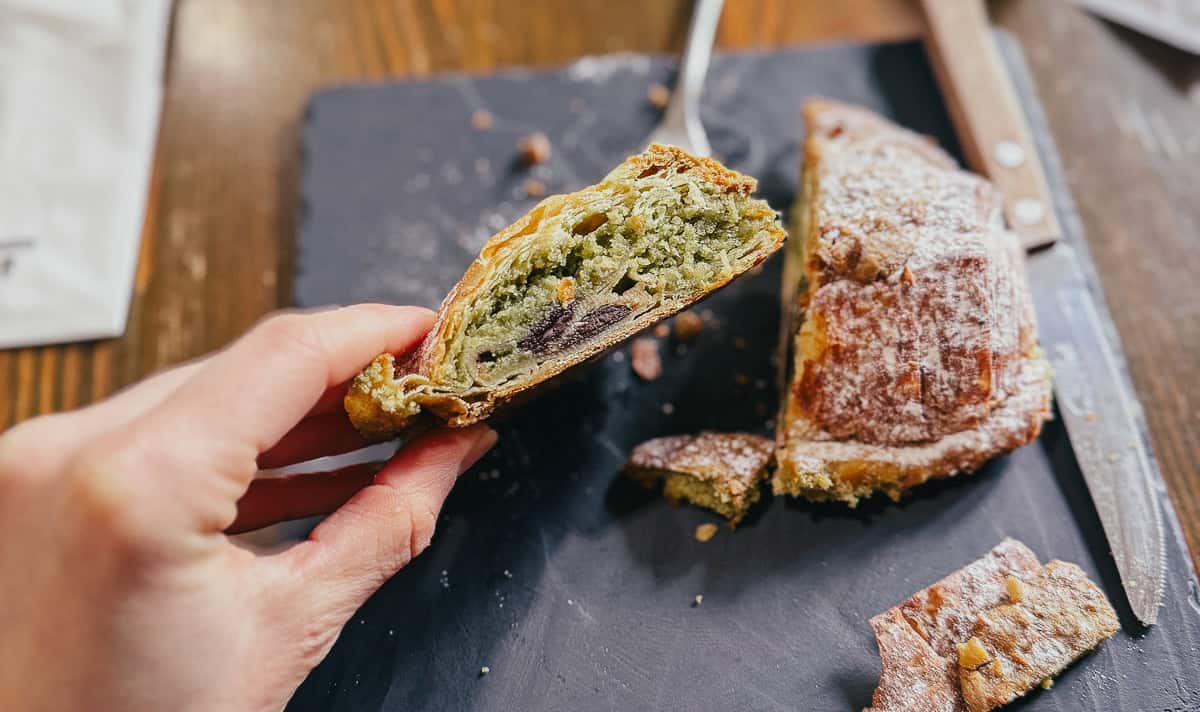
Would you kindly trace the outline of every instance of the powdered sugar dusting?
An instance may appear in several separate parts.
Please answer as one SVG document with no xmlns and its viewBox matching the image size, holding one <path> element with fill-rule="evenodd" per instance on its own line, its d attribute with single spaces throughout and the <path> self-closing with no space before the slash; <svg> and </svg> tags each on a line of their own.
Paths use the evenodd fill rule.
<svg viewBox="0 0 1200 712">
<path fill-rule="evenodd" d="M 1020 542 L 1008 538 L 982 558 L 917 593 L 903 603 L 872 618 L 882 660 L 882 674 L 869 712 L 957 711 L 971 709 L 993 709 L 1032 689 L 1118 630 L 1116 615 L 1101 592 L 1076 565 L 1053 561 L 1042 567 L 1033 552 Z M 976 650 L 971 661 L 961 650 Z"/>
<path fill-rule="evenodd" d="M 744 433 L 703 432 L 678 451 L 671 460 L 671 468 L 692 474 L 705 479 L 724 480 L 743 492 L 761 475 L 772 457 L 775 442 L 765 437 Z"/>
<path fill-rule="evenodd" d="M 956 645 L 969 638 L 978 614 L 1001 603 L 1007 598 L 1006 577 L 1013 574 L 1025 577 L 1038 570 L 1039 563 L 1035 554 L 1019 541 L 1008 538 L 984 556 L 914 595 L 897 607 L 903 616 L 926 640 L 937 654 L 948 657 L 956 656 Z"/>
<path fill-rule="evenodd" d="M 801 416 L 797 436 L 849 440 L 869 446 L 913 446 L 917 457 L 955 448 L 938 440 L 962 435 L 957 446 L 969 445 L 996 452 L 995 437 L 1010 443 L 1027 432 L 1028 411 L 1010 407 L 1012 418 L 992 416 L 1026 384 L 1034 388 L 1020 403 L 1036 408 L 1044 390 L 1044 374 L 1025 373 L 1036 343 L 1032 307 L 1024 281 L 1019 241 L 1003 227 L 999 200 L 985 180 L 955 168 L 953 161 L 928 141 L 860 109 L 824 103 L 810 111 L 809 157 L 815 157 L 816 187 L 810 220 L 817 228 L 806 249 L 809 255 L 808 308 L 798 342 L 793 416 Z"/>
<path fill-rule="evenodd" d="M 681 435 L 658 438 L 640 444 L 631 453 L 627 467 L 685 473 L 703 480 L 718 481 L 732 494 L 740 494 L 748 490 L 762 476 L 773 455 L 774 442 L 768 438 L 746 433 L 704 432 L 698 435 Z"/>
<path fill-rule="evenodd" d="M 904 467 L 937 467 L 948 473 L 969 470 L 998 453 L 1019 446 L 1035 436 L 1049 406 L 1046 366 L 1041 360 L 1021 360 L 1014 392 L 975 427 L 946 435 L 934 441 L 898 447 L 869 443 L 854 439 L 839 440 L 824 432 L 813 433 L 805 423 L 794 423 L 789 427 L 787 456 L 798 471 L 820 471 L 822 462 L 841 462 L 858 461 L 891 463 Z"/>
</svg>

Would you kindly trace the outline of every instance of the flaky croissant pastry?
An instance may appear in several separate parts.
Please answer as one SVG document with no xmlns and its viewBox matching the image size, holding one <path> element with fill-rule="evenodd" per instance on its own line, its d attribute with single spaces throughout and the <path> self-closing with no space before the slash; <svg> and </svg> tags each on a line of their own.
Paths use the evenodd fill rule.
<svg viewBox="0 0 1200 712">
<path fill-rule="evenodd" d="M 797 207 L 797 228 L 785 261 L 785 289 L 796 296 L 784 305 L 792 314 L 792 374 L 780 428 L 781 447 L 773 487 L 775 493 L 854 503 L 877 490 L 897 499 L 905 490 L 928 479 L 973 470 L 991 457 L 1032 440 L 1049 414 L 1050 372 L 1038 346 L 1019 240 L 1003 224 L 1000 198 L 987 181 L 964 171 L 930 141 L 865 110 L 825 100 L 813 100 L 804 109 L 808 131 L 804 147 L 803 196 Z"/>
<path fill-rule="evenodd" d="M 409 427 L 424 413 L 453 428 L 485 419 L 496 407 L 710 293 L 760 262 L 781 246 L 785 235 L 772 208 L 751 196 L 757 182 L 710 159 L 694 157 L 674 147 L 655 145 L 625 161 L 598 184 L 568 195 L 550 196 L 511 226 L 491 238 L 440 307 L 434 327 L 417 351 L 399 363 L 389 353 L 377 357 L 354 381 L 345 399 L 346 410 L 359 431 L 373 440 L 388 437 Z"/>
</svg>

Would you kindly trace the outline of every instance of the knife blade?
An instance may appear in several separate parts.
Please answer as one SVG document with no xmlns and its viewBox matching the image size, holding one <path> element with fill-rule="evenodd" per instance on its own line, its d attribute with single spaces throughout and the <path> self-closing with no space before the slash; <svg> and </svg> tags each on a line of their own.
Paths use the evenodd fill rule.
<svg viewBox="0 0 1200 712">
<path fill-rule="evenodd" d="M 1154 625 L 1161 604 L 1165 571 L 1165 538 L 1158 489 L 1162 486 L 1150 448 L 1142 412 L 1125 371 L 1119 345 L 1103 305 L 1094 298 L 1078 252 L 1087 248 L 1084 234 L 1051 145 L 1036 146 L 1021 104 L 1032 109 L 1033 101 L 1020 102 L 997 48 L 982 0 L 921 0 L 928 27 L 926 44 L 969 165 L 992 180 L 1006 197 L 1006 219 L 1028 249 L 1027 272 L 1039 325 L 1039 338 L 1054 371 L 1056 403 L 1081 472 L 1094 503 L 1132 612 L 1145 625 Z M 1041 160 L 1056 171 L 1049 182 Z M 1025 96 L 1032 98 L 1032 87 L 1022 87 Z"/>
<path fill-rule="evenodd" d="M 1072 245 L 1061 242 L 1028 258 L 1027 269 L 1039 325 L 1039 338 L 1053 369 L 1056 404 L 1106 535 L 1131 608 L 1139 620 L 1146 625 L 1154 624 L 1161 603 L 1165 557 L 1165 534 L 1152 465 L 1136 399 L 1129 391 L 1117 352 L 1110 340 L 1099 308 L 1094 301 Z"/>
</svg>

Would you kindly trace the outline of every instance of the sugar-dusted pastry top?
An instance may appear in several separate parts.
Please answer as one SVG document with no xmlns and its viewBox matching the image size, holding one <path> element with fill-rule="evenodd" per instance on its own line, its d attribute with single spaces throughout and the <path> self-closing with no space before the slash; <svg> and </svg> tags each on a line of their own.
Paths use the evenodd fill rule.
<svg viewBox="0 0 1200 712">
<path fill-rule="evenodd" d="M 880 649 L 882 671 L 869 712 L 981 712 L 1003 705 L 1049 679 L 1119 630 L 1115 613 L 1103 594 L 1078 566 L 1056 560 L 1041 566 L 1032 552 L 1021 543 L 1008 538 L 988 554 L 870 620 Z"/>
<path fill-rule="evenodd" d="M 649 486 L 663 482 L 665 495 L 669 498 L 686 500 L 718 512 L 736 524 L 759 496 L 759 486 L 774 455 L 774 442 L 768 438 L 748 433 L 704 432 L 697 435 L 679 435 L 656 438 L 638 445 L 631 453 L 625 468 L 627 474 Z"/>
<path fill-rule="evenodd" d="M 900 128 L 863 109 L 819 99 L 804 107 L 808 130 L 805 146 L 804 193 L 796 220 L 798 245 L 789 247 L 789 259 L 800 265 L 786 272 L 796 296 L 792 377 L 780 433 L 784 442 L 775 491 L 852 502 L 878 488 L 894 496 L 927 478 L 965 470 L 1035 437 L 1049 409 L 1048 371 L 1037 347 L 1032 305 L 1025 282 L 1021 243 L 1004 227 L 999 197 L 986 181 L 955 166 L 954 161 L 926 138 Z"/>
<path fill-rule="evenodd" d="M 1072 661 L 1096 647 L 1119 629 L 1118 618 L 1103 593 L 1077 565 L 1060 561 L 1051 561 L 1030 577 L 1008 579 L 1009 601 L 980 615 L 971 638 L 959 646 L 960 685 L 968 708 L 971 712 L 985 712 L 1008 703 L 1060 672 Z"/>
<path fill-rule="evenodd" d="M 765 259 L 785 239 L 775 213 L 765 202 L 751 197 L 756 182 L 707 158 L 699 158 L 673 147 L 656 145 L 626 160 L 599 183 L 570 194 L 547 197 L 522 218 L 490 239 L 440 307 L 434 328 L 414 354 L 398 360 L 389 354 L 380 355 L 353 383 L 346 398 L 346 409 L 359 431 L 372 438 L 386 437 L 413 425 L 422 412 L 439 424 L 462 427 L 486 417 L 499 405 L 708 294 Z"/>
</svg>

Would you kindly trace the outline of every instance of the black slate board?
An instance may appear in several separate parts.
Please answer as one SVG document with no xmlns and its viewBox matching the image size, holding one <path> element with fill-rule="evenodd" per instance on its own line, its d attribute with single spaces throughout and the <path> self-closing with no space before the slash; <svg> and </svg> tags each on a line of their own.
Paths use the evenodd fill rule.
<svg viewBox="0 0 1200 712">
<path fill-rule="evenodd" d="M 700 510 L 671 507 L 613 477 L 630 447 L 645 438 L 706 428 L 771 431 L 780 258 L 775 257 L 760 275 L 744 278 L 701 305 L 719 321 L 686 350 L 669 343 L 663 379 L 648 385 L 635 379 L 621 351 L 611 354 L 501 425 L 501 445 L 460 482 L 447 504 L 432 547 L 371 599 L 349 623 L 330 655 L 301 686 L 290 710 L 847 710 L 868 705 L 880 664 L 867 619 L 985 552 L 1007 535 L 1022 539 L 1042 557 L 1076 561 L 1100 582 L 1122 615 L 1125 631 L 1043 691 L 1013 707 L 1034 710 L 1200 710 L 1200 597 L 1174 516 L 1167 501 L 1169 571 L 1160 626 L 1141 632 L 1130 615 L 1097 519 L 1060 423 L 1050 423 L 1041 439 L 971 476 L 926 486 L 901 505 L 875 500 L 856 509 L 767 500 L 735 534 L 725 529 L 705 545 L 691 537 L 696 524 L 717 520 Z M 644 99 L 651 82 L 671 83 L 668 59 L 627 56 L 586 59 L 557 72 L 529 72 L 329 89 L 314 96 L 307 114 L 297 301 L 305 306 L 371 300 L 436 306 L 487 237 L 530 207 L 521 185 L 531 174 L 556 193 L 591 183 L 640 145 L 658 117 Z M 955 149 L 952 130 L 919 44 L 837 46 L 717 57 L 707 85 L 703 115 L 718 157 L 761 180 L 761 193 L 786 211 L 797 187 L 798 107 L 805 96 L 819 94 L 865 104 Z M 554 160 L 527 172 L 513 162 L 517 138 L 539 129 L 554 142 Z M 1034 101 L 1014 44 L 1001 38 L 1028 101 Z M 469 129 L 468 115 L 485 108 L 496 118 L 489 132 Z M 1035 132 L 1049 138 L 1035 110 Z"/>
</svg>

